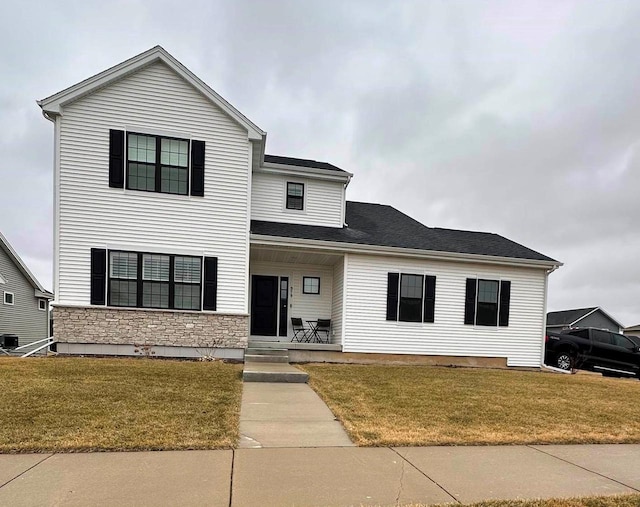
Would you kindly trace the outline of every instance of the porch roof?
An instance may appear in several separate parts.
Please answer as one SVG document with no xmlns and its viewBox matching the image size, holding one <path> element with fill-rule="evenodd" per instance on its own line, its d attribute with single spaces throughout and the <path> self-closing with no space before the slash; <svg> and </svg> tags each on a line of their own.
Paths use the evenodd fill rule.
<svg viewBox="0 0 640 507">
<path fill-rule="evenodd" d="M 352 244 L 402 248 L 441 252 L 490 256 L 541 261 L 558 264 L 558 261 L 494 233 L 478 232 L 428 227 L 390 206 L 377 204 L 347 201 L 346 220 L 347 226 L 340 228 L 251 220 L 251 232 L 258 235 L 337 242 Z"/>
</svg>

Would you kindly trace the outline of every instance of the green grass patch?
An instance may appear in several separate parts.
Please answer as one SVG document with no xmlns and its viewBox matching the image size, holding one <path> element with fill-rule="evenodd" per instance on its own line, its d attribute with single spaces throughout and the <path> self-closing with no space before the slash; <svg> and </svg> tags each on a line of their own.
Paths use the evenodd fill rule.
<svg viewBox="0 0 640 507">
<path fill-rule="evenodd" d="M 354 442 L 362 446 L 539 444 L 616 443 L 640 443 L 640 384 L 637 380 L 604 378 L 596 375 L 563 375 L 526 371 L 416 366 L 354 365 L 306 365 L 302 368 L 310 374 L 310 383 L 344 425 Z"/>
<path fill-rule="evenodd" d="M 4 396 L 0 405 L 0 452 L 35 452 L 114 451 L 229 448 L 237 443 L 241 394 L 241 370 L 240 366 L 221 363 L 139 359 L 43 358 L 27 359 L 0 358 L 0 377 Z"/>
</svg>

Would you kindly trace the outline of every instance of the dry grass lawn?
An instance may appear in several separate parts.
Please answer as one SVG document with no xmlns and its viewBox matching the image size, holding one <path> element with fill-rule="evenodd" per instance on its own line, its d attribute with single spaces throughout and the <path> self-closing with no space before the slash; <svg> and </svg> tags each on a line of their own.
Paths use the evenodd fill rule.
<svg viewBox="0 0 640 507">
<path fill-rule="evenodd" d="M 640 506 L 640 494 L 603 497 L 589 497 L 566 499 L 533 500 L 489 501 L 471 504 L 467 507 L 636 507 Z M 411 504 L 403 507 L 429 507 L 424 504 Z M 454 504 L 445 504 L 449 506 Z"/>
<path fill-rule="evenodd" d="M 93 451 L 229 448 L 235 445 L 238 438 L 238 425 L 241 394 L 241 370 L 239 366 L 229 364 L 144 359 L 36 358 L 32 359 L 0 358 L 0 376 L 3 393 L 0 405 L 0 452 Z"/>
<path fill-rule="evenodd" d="M 344 425 L 354 442 L 363 446 L 462 445 L 569 443 L 640 443 L 640 384 L 637 380 L 606 378 L 594 375 L 564 375 L 525 371 L 416 366 L 344 365 L 305 365 L 304 369 L 310 374 L 310 383 Z"/>
</svg>

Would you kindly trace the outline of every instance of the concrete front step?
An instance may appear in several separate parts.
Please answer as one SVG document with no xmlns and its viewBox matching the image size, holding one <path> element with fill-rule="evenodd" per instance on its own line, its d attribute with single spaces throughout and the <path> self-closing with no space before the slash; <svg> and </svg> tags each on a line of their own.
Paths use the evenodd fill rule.
<svg viewBox="0 0 640 507">
<path fill-rule="evenodd" d="M 245 355 L 261 355 L 284 356 L 288 356 L 288 350 L 280 348 L 275 349 L 267 348 L 259 348 L 249 346 L 245 351 Z"/>
<path fill-rule="evenodd" d="M 246 361 L 256 362 L 277 363 L 289 363 L 289 358 L 288 354 L 284 355 L 258 354 L 245 354 L 244 359 Z"/>
<path fill-rule="evenodd" d="M 246 361 L 245 359 L 243 374 L 243 380 L 246 382 L 265 382 L 288 383 L 306 383 L 308 380 L 308 374 L 286 363 L 275 363 Z"/>
</svg>

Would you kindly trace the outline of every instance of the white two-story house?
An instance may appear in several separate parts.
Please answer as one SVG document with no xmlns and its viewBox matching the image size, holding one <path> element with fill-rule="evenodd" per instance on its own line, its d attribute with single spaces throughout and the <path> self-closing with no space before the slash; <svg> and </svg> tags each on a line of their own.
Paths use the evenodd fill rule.
<svg viewBox="0 0 640 507">
<path fill-rule="evenodd" d="M 59 352 L 75 354 L 133 354 L 151 350 L 158 356 L 195 357 L 205 349 L 221 357 L 241 359 L 250 339 L 290 342 L 296 337 L 291 318 L 313 327 L 318 319 L 330 319 L 330 329 L 322 338 L 344 354 L 390 354 L 502 358 L 508 365 L 539 366 L 543 352 L 548 274 L 561 263 L 498 235 L 427 227 L 389 206 L 347 201 L 345 196 L 353 174 L 327 163 L 265 154 L 266 134 L 159 46 L 137 56 L 39 102 L 45 117 L 53 122 L 55 141 L 55 269 L 54 333 Z"/>
</svg>

